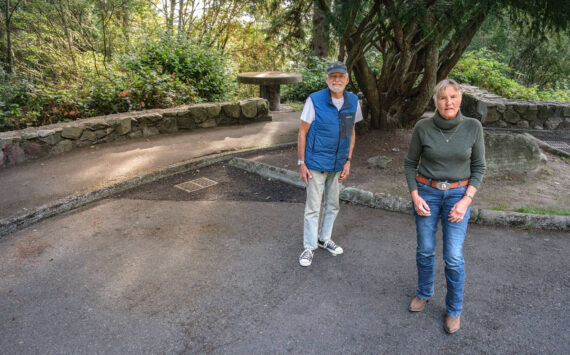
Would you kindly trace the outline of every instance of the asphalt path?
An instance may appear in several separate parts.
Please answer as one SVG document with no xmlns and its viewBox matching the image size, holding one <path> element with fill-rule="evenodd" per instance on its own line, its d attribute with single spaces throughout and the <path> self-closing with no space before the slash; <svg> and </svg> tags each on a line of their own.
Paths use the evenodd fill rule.
<svg viewBox="0 0 570 355">
<path fill-rule="evenodd" d="M 343 255 L 335 257 L 322 250 L 316 252 L 313 265 L 305 269 L 297 264 L 302 245 L 303 201 L 298 201 L 299 189 L 218 167 L 191 173 L 176 181 L 167 179 L 44 221 L 0 240 L 0 354 L 55 353 L 367 353 L 506 353 L 510 354 L 567 353 L 570 345 L 568 252 L 570 248 L 569 234 L 470 225 L 464 248 L 467 276 L 461 331 L 450 336 L 443 331 L 445 287 L 440 242 L 437 253 L 436 293 L 423 313 L 409 313 L 406 308 L 415 291 L 415 235 L 412 216 L 344 204 L 335 225 L 333 239 L 346 250 Z M 195 198 L 188 198 L 187 192 L 171 187 L 185 178 L 207 177 L 220 182 Z M 260 190 L 268 196 L 251 197 Z M 144 191 L 156 191 L 150 199 Z"/>
</svg>

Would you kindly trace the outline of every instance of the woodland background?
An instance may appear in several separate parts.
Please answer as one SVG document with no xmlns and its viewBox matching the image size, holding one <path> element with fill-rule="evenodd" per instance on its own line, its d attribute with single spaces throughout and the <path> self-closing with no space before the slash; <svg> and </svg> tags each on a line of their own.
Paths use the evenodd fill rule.
<svg viewBox="0 0 570 355">
<path fill-rule="evenodd" d="M 304 1 L 244 0 L 5 0 L 0 3 L 0 132 L 100 115 L 208 101 L 219 101 L 257 96 L 254 86 L 236 84 L 237 73 L 248 71 L 280 70 L 301 72 L 304 76 L 303 84 L 284 87 L 283 99 L 292 102 L 304 101 L 308 94 L 325 86 L 323 75 L 327 62 L 338 59 L 346 62 L 351 72 L 350 90 L 363 93 L 370 106 L 370 125 L 375 128 L 409 127 L 420 117 L 431 97 L 431 91 L 436 82 L 448 76 L 506 97 L 548 101 L 570 102 L 570 2 L 551 0 L 524 1 L 364 0 L 345 1 L 325 0 Z"/>
</svg>

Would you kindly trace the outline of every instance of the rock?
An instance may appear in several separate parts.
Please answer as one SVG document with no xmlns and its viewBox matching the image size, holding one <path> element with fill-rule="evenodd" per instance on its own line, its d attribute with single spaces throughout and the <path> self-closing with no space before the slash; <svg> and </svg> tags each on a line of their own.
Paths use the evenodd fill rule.
<svg viewBox="0 0 570 355">
<path fill-rule="evenodd" d="M 510 106 L 504 113 L 503 115 L 503 119 L 507 122 L 512 124 L 516 124 L 520 119 L 520 118 L 519 114 L 512 108 Z"/>
<path fill-rule="evenodd" d="M 76 140 L 80 138 L 81 137 L 84 130 L 85 129 L 81 126 L 67 126 L 69 127 L 64 127 L 62 130 L 61 136 L 64 138 L 72 139 Z"/>
<path fill-rule="evenodd" d="M 99 140 L 106 136 L 107 136 L 107 131 L 105 127 L 104 129 L 100 129 L 95 131 L 96 140 Z"/>
<path fill-rule="evenodd" d="M 124 117 L 118 119 L 116 124 L 115 131 L 117 135 L 124 135 L 130 132 L 132 128 L 132 122 L 130 117 Z"/>
<path fill-rule="evenodd" d="M 397 147 L 393 147 L 392 150 L 392 152 L 398 152 L 401 150 Z"/>
<path fill-rule="evenodd" d="M 216 118 L 212 118 L 197 125 L 201 128 L 212 128 L 217 126 Z"/>
<path fill-rule="evenodd" d="M 95 132 L 94 132 L 90 130 L 84 130 L 79 140 L 82 141 L 88 141 L 92 142 L 96 141 L 97 138 Z"/>
<path fill-rule="evenodd" d="M 540 150 L 536 141 L 523 134 L 493 134 L 485 132 L 485 154 L 487 166 L 486 176 L 501 176 L 509 174 L 520 175 L 525 175 L 534 171 L 539 167 L 540 159 Z"/>
<path fill-rule="evenodd" d="M 256 117 L 257 113 L 257 104 L 256 100 L 241 100 L 240 103 L 241 111 L 244 117 L 247 118 L 251 119 Z"/>
<path fill-rule="evenodd" d="M 3 160 L 6 165 L 12 165 L 26 161 L 26 155 L 24 151 L 20 145 L 20 142 L 14 141 L 9 144 L 4 145 L 3 153 L 4 157 Z"/>
<path fill-rule="evenodd" d="M 515 103 L 513 106 L 514 110 L 520 114 L 523 114 L 527 112 L 529 108 L 527 104 L 520 104 Z"/>
<path fill-rule="evenodd" d="M 507 109 L 506 105 L 502 104 L 503 103 L 497 103 L 495 107 L 497 111 L 501 113 L 505 113 Z"/>
<path fill-rule="evenodd" d="M 555 107 L 551 105 L 546 105 L 548 106 L 540 106 L 538 111 L 538 115 L 537 117 L 542 120 L 546 120 L 550 118 L 555 116 L 556 111 L 556 107 Z"/>
<path fill-rule="evenodd" d="M 517 122 L 517 127 L 522 128 L 529 128 L 529 122 L 525 120 L 519 120 L 521 121 Z"/>
<path fill-rule="evenodd" d="M 174 133 L 178 131 L 177 121 L 177 117 L 172 117 L 164 116 L 158 127 L 159 132 L 162 133 Z"/>
<path fill-rule="evenodd" d="M 190 115 L 186 115 L 186 116 L 177 117 L 177 127 L 180 129 L 195 129 L 196 125 L 193 119 Z"/>
<path fill-rule="evenodd" d="M 570 117 L 570 106 L 565 106 L 562 111 L 562 115 L 565 117 Z"/>
<path fill-rule="evenodd" d="M 137 115 L 136 118 L 140 125 L 145 126 L 152 126 L 154 125 L 163 118 L 161 114 L 159 113 L 153 112 L 155 113 L 148 113 L 140 115 Z"/>
<path fill-rule="evenodd" d="M 565 118 L 564 120 L 559 127 L 559 128 L 566 129 L 570 129 L 570 117 Z"/>
<path fill-rule="evenodd" d="M 132 132 L 128 134 L 128 137 L 131 139 L 135 139 L 144 137 L 143 136 L 143 132 L 141 130 L 137 130 L 137 131 Z"/>
<path fill-rule="evenodd" d="M 496 109 L 496 107 L 487 107 L 487 113 L 485 117 L 484 115 L 483 123 L 493 123 L 499 121 L 502 117 L 502 116 Z"/>
<path fill-rule="evenodd" d="M 85 123 L 85 127 L 91 130 L 95 131 L 108 128 L 109 126 L 110 125 L 101 120 L 99 121 L 93 122 L 89 122 Z"/>
<path fill-rule="evenodd" d="M 189 106 L 181 106 L 183 107 L 179 107 L 168 109 L 162 110 L 161 113 L 163 117 L 177 117 L 184 116 L 189 114 Z"/>
<path fill-rule="evenodd" d="M 562 123 L 562 119 L 559 117 L 550 117 L 545 121 L 544 125 L 546 129 L 553 130 L 557 129 L 560 124 Z"/>
<path fill-rule="evenodd" d="M 237 103 L 232 103 L 222 104 L 221 108 L 223 112 L 228 118 L 237 119 L 240 117 L 240 112 L 241 112 L 240 108 L 240 104 L 236 102 Z"/>
<path fill-rule="evenodd" d="M 55 145 L 62 140 L 61 133 L 56 131 L 57 130 L 46 130 L 44 131 L 40 130 L 39 132 L 38 130 L 38 135 L 40 138 L 40 140 L 50 145 Z"/>
<path fill-rule="evenodd" d="M 257 101 L 257 112 L 258 118 L 265 117 L 269 112 L 269 103 L 266 99 L 262 99 Z"/>
<path fill-rule="evenodd" d="M 384 156 L 376 156 L 368 159 L 368 163 L 378 167 L 382 169 L 390 166 L 393 160 Z"/>
<path fill-rule="evenodd" d="M 30 159 L 34 159 L 45 156 L 48 150 L 44 149 L 45 145 L 36 143 L 37 142 L 29 141 L 25 141 L 20 143 L 20 148 L 24 151 L 25 157 L 26 160 Z"/>
<path fill-rule="evenodd" d="M 142 133 L 143 137 L 148 137 L 160 134 L 160 133 L 157 127 L 153 127 L 143 126 Z"/>
<path fill-rule="evenodd" d="M 38 130 L 37 133 L 38 137 L 43 138 L 45 138 L 51 135 L 55 134 L 55 130 Z"/>
<path fill-rule="evenodd" d="M 38 138 L 38 132 L 36 131 L 33 131 L 29 132 L 22 132 L 21 136 L 23 141 L 32 140 Z"/>
<path fill-rule="evenodd" d="M 58 143 L 50 150 L 50 154 L 54 154 L 55 155 L 60 154 L 71 151 L 73 149 L 73 145 L 71 141 L 69 140 L 63 140 Z"/>
<path fill-rule="evenodd" d="M 217 104 L 197 104 L 189 108 L 189 112 L 190 116 L 194 121 L 197 124 L 207 121 L 213 118 L 217 118 L 219 115 L 221 110 L 221 106 Z"/>
</svg>

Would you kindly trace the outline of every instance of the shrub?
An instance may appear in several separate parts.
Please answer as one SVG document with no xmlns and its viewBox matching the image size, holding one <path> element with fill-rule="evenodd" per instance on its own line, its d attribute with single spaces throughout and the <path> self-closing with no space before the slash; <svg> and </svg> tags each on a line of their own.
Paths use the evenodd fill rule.
<svg viewBox="0 0 570 355">
<path fill-rule="evenodd" d="M 295 85 L 288 85 L 283 97 L 283 101 L 305 101 L 310 94 L 323 89 L 327 87 L 324 77 L 326 70 L 327 62 L 324 61 L 315 56 L 308 56 L 305 63 L 301 66 L 295 69 L 303 75 L 303 79 L 302 83 Z"/>
<path fill-rule="evenodd" d="M 196 94 L 205 101 L 220 101 L 225 99 L 233 89 L 232 84 L 231 74 L 225 58 L 215 49 L 192 43 L 184 38 L 173 39 L 168 36 L 155 41 L 147 41 L 136 55 L 126 58 L 126 67 L 140 76 L 148 76 L 152 71 L 156 71 L 159 75 L 168 75 L 187 85 L 194 87 Z"/>
<path fill-rule="evenodd" d="M 193 103 L 198 101 L 192 87 L 183 83 L 175 77 L 167 74 L 160 74 L 147 68 L 143 72 L 130 75 L 115 75 L 109 72 L 106 78 L 101 77 L 93 78 L 89 86 L 79 92 L 82 110 L 86 116 L 93 116 L 144 109 L 164 108 L 182 104 Z"/>
<path fill-rule="evenodd" d="M 477 86 L 504 97 L 514 99 L 523 99 L 543 101 L 551 101 L 570 102 L 570 90 L 566 89 L 550 90 L 540 90 L 537 86 L 527 87 L 510 78 L 518 75 L 514 71 L 505 64 L 496 59 L 497 55 L 486 49 L 482 49 L 477 51 L 466 52 L 451 72 L 449 76 L 457 81 L 471 84 Z"/>
</svg>

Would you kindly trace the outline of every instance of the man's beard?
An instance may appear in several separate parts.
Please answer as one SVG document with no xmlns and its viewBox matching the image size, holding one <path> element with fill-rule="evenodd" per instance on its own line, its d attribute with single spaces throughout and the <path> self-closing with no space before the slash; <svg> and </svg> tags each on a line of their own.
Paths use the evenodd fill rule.
<svg viewBox="0 0 570 355">
<path fill-rule="evenodd" d="M 330 90 L 331 91 L 335 93 L 341 93 L 343 92 L 345 87 L 343 86 L 336 86 L 336 87 L 331 84 L 328 85 L 328 86 Z"/>
</svg>

